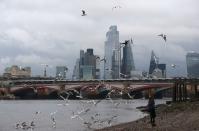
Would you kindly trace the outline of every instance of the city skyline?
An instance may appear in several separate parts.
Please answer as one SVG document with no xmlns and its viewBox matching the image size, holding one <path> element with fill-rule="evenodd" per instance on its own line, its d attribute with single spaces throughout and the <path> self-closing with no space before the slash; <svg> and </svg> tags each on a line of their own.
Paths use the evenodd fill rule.
<svg viewBox="0 0 199 131">
<path fill-rule="evenodd" d="M 105 34 L 111 25 L 117 25 L 120 35 L 119 41 L 121 42 L 132 37 L 134 41 L 133 51 L 135 66 L 138 70 L 148 70 L 151 50 L 154 50 L 160 58 L 160 62 L 168 64 L 167 73 L 170 76 L 182 75 L 186 75 L 186 53 L 193 50 L 197 52 L 199 48 L 197 44 L 199 33 L 198 34 L 199 24 L 197 21 L 199 9 L 196 7 L 199 3 L 197 0 L 192 0 L 188 2 L 185 0 L 174 0 L 164 1 L 156 0 L 152 2 L 143 0 L 139 1 L 136 0 L 132 1 L 107 1 L 103 0 L 92 2 L 94 1 L 88 0 L 83 2 L 79 0 L 72 2 L 61 0 L 57 1 L 49 0 L 51 1 L 44 0 L 38 1 L 15 0 L 11 1 L 0 1 L 0 15 L 1 19 L 0 26 L 0 43 L 1 47 L 0 68 L 0 74 L 3 74 L 5 68 L 12 65 L 31 66 L 33 75 L 43 75 L 43 67 L 41 64 L 48 64 L 47 75 L 55 75 L 55 67 L 61 65 L 66 65 L 69 69 L 69 73 L 71 77 L 73 68 L 80 49 L 93 48 L 98 55 L 102 58 L 104 55 L 104 48 Z M 167 35 L 167 40 L 166 44 L 161 38 L 156 35 L 163 33 Z M 81 11 L 83 8 L 88 14 L 82 18 Z M 180 65 L 175 70 L 170 67 L 170 64 Z M 122 8 L 111 10 L 116 5 L 120 5 Z"/>
</svg>

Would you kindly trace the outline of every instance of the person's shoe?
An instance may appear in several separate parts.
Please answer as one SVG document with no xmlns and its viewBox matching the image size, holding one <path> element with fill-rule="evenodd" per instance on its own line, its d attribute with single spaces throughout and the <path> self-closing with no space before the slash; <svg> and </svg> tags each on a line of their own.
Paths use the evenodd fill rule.
<svg viewBox="0 0 199 131">
<path fill-rule="evenodd" d="M 154 124 L 153 122 L 152 127 L 156 126 L 155 122 Z"/>
</svg>

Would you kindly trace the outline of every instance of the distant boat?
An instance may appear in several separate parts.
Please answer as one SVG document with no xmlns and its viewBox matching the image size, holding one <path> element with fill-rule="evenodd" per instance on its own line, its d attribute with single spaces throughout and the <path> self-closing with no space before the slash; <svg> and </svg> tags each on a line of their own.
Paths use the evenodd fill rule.
<svg viewBox="0 0 199 131">
<path fill-rule="evenodd" d="M 90 84 L 92 85 L 87 85 L 81 88 L 80 93 L 83 98 L 90 99 L 103 99 L 107 97 L 107 95 L 110 91 L 106 86 L 105 84 Z"/>
</svg>

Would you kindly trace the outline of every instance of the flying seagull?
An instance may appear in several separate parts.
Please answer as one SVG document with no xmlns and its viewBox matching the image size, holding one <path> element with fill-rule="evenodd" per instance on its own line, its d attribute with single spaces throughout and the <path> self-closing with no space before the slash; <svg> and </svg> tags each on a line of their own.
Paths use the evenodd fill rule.
<svg viewBox="0 0 199 131">
<path fill-rule="evenodd" d="M 164 39 L 165 43 L 167 39 L 165 34 L 161 34 L 157 35 L 160 36 Z"/>
<path fill-rule="evenodd" d="M 82 16 L 86 16 L 87 14 L 86 15 L 85 10 L 82 10 Z"/>
<path fill-rule="evenodd" d="M 117 8 L 121 8 L 121 6 L 117 5 L 119 6 L 114 6 L 112 9 L 112 11 Z"/>
<path fill-rule="evenodd" d="M 120 43 L 126 45 L 127 45 L 129 41 L 130 40 L 125 40 L 125 42 L 124 43 Z"/>
<path fill-rule="evenodd" d="M 171 67 L 174 68 L 176 67 L 176 64 L 171 64 Z"/>
<path fill-rule="evenodd" d="M 96 56 L 96 59 L 100 59 L 100 57 L 98 56 Z"/>
<path fill-rule="evenodd" d="M 99 61 L 104 61 L 106 64 L 106 58 L 104 58 Z"/>
</svg>

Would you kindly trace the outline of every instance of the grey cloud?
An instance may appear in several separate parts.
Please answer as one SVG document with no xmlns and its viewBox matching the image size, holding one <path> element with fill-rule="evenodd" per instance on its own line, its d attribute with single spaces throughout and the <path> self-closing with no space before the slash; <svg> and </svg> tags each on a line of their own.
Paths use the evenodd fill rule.
<svg viewBox="0 0 199 131">
<path fill-rule="evenodd" d="M 31 65 L 33 69 L 34 74 L 41 74 L 42 68 L 37 63 L 43 62 L 54 66 L 61 64 L 67 64 L 71 72 L 75 63 L 76 58 L 78 58 L 80 49 L 94 48 L 94 53 L 103 57 L 104 51 L 104 47 L 105 35 L 110 25 L 117 25 L 120 32 L 120 41 L 134 37 L 135 45 L 133 48 L 136 67 L 141 70 L 148 70 L 151 49 L 153 49 L 161 59 L 161 62 L 169 63 L 177 63 L 184 66 L 178 67 L 183 70 L 173 70 L 168 67 L 168 73 L 174 76 L 177 72 L 185 76 L 186 72 L 185 55 L 187 51 L 192 50 L 199 51 L 198 41 L 199 31 L 198 33 L 199 25 L 197 21 L 199 14 L 199 1 L 195 0 L 169 0 L 165 1 L 157 0 L 152 1 L 140 0 L 119 0 L 115 1 L 99 0 L 91 1 L 93 0 L 76 0 L 72 1 L 64 0 L 0 0 L 0 42 L 1 62 L 4 62 L 2 69 L 7 66 L 5 63 L 16 64 Z M 168 37 L 167 47 L 164 46 L 164 42 L 156 36 L 160 33 L 165 33 Z M 85 9 L 88 15 L 85 17 L 81 17 L 81 9 Z M 112 7 L 119 4 L 122 8 L 112 11 Z M 49 72 L 52 76 L 55 68 L 49 68 Z"/>
</svg>

